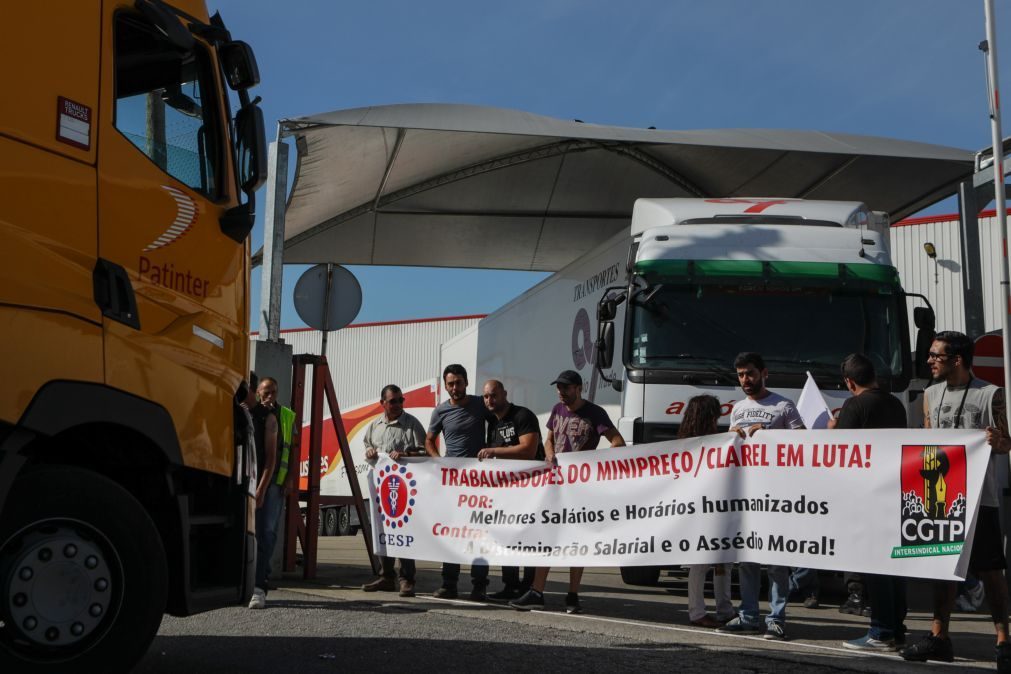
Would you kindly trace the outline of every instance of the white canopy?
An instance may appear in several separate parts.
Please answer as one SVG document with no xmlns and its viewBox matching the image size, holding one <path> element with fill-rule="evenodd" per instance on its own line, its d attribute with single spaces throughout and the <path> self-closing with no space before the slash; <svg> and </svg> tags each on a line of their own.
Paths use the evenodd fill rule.
<svg viewBox="0 0 1011 674">
<path fill-rule="evenodd" d="M 403 104 L 346 110 L 282 121 L 282 133 L 296 139 L 297 169 L 285 219 L 284 262 L 489 268 L 555 271 L 628 226 L 634 201 L 638 197 L 747 197 L 766 196 L 859 201 L 899 219 L 954 193 L 959 182 L 973 175 L 973 153 L 966 150 L 891 139 L 810 131 L 754 130 L 667 131 L 603 126 L 562 120 L 512 110 L 453 104 Z"/>
</svg>

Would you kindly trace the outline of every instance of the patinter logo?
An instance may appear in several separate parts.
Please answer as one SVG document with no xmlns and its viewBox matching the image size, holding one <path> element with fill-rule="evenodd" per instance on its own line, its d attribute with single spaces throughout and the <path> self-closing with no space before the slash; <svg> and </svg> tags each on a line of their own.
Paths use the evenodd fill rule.
<svg viewBox="0 0 1011 674">
<path fill-rule="evenodd" d="M 387 527 L 394 529 L 404 526 L 412 515 L 417 493 L 416 482 L 406 466 L 387 466 L 380 470 L 376 478 L 377 492 L 376 500 L 383 516 Z"/>
<path fill-rule="evenodd" d="M 901 545 L 893 548 L 891 558 L 933 556 L 959 554 L 964 544 L 966 528 L 966 452 L 964 446 L 904 445 L 902 449 L 901 480 Z"/>
</svg>

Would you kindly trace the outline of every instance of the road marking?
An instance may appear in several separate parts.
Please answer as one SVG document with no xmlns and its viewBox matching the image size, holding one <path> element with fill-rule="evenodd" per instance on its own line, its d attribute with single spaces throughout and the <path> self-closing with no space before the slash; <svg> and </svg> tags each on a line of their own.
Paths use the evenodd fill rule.
<svg viewBox="0 0 1011 674">
<path fill-rule="evenodd" d="M 897 653 L 879 653 L 793 641 L 766 640 L 761 636 L 753 636 L 720 632 L 645 621 L 639 621 L 581 614 L 568 614 L 563 612 L 540 609 L 520 610 L 507 605 L 489 602 L 477 602 L 468 600 L 432 598 L 437 601 L 453 604 L 475 606 L 486 606 L 510 610 L 518 614 L 533 613 L 549 615 L 554 618 L 580 619 L 639 627 L 652 627 L 669 631 L 696 634 L 714 635 L 722 638 L 754 640 L 764 644 L 784 646 L 797 646 L 813 650 L 825 651 L 850 656 L 882 658 L 905 662 Z M 980 661 L 964 658 L 956 658 L 954 662 L 948 663 L 933 661 L 923 664 L 953 666 L 962 666 Z M 692 644 L 704 649 L 706 644 Z"/>
</svg>

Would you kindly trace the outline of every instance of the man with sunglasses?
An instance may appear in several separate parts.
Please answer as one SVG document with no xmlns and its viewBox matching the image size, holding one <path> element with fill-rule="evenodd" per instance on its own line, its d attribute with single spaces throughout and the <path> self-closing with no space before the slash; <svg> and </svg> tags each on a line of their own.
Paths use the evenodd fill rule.
<svg viewBox="0 0 1011 674">
<path fill-rule="evenodd" d="M 997 461 L 1011 450 L 1011 439 L 1008 435 L 1004 390 L 974 377 L 971 370 L 975 345 L 966 335 L 953 331 L 937 332 L 928 355 L 928 360 L 934 380 L 938 382 L 924 391 L 924 428 L 985 429 L 991 450 L 988 469 L 983 485 L 968 569 L 982 581 L 996 632 L 996 659 L 998 672 L 1011 672 L 1011 645 L 1008 641 L 1008 605 L 1002 532 L 998 515 Z M 949 623 L 957 592 L 957 584 L 949 581 L 934 581 L 933 618 L 931 632 L 921 640 L 900 651 L 900 656 L 909 661 L 953 661 L 953 648 L 948 632 Z"/>
<path fill-rule="evenodd" d="M 425 430 L 416 417 L 404 411 L 404 398 L 401 388 L 390 383 L 382 389 L 380 403 L 384 411 L 368 427 L 364 435 L 365 459 L 374 464 L 380 453 L 386 453 L 394 461 L 425 446 Z M 372 581 L 363 585 L 362 590 L 368 592 L 397 590 L 394 557 L 380 556 L 382 574 Z M 416 565 L 414 559 L 400 559 L 399 596 L 410 597 L 415 596 L 415 585 Z"/>
</svg>

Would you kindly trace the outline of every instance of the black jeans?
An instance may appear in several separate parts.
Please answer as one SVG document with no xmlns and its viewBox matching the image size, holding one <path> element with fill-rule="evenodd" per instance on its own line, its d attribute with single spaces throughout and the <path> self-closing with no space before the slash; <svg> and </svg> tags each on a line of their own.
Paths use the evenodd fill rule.
<svg viewBox="0 0 1011 674">
<path fill-rule="evenodd" d="M 456 587 L 460 576 L 461 565 L 452 563 L 443 563 L 442 569 L 443 587 Z M 489 567 L 486 565 L 471 565 L 471 578 L 474 587 L 478 587 L 485 588 L 488 584 Z"/>
<path fill-rule="evenodd" d="M 400 563 L 399 578 L 414 582 L 416 571 L 416 564 L 414 559 L 400 559 Z M 395 565 L 395 557 L 380 556 L 380 560 L 382 565 L 382 576 L 388 578 L 393 578 L 396 576 Z"/>
<path fill-rule="evenodd" d="M 535 567 L 524 567 L 522 581 L 520 578 L 519 571 L 519 567 L 504 566 L 502 569 L 502 579 L 506 589 L 513 590 L 529 590 L 533 582 L 535 571 Z"/>
</svg>

